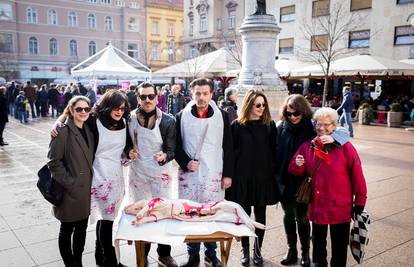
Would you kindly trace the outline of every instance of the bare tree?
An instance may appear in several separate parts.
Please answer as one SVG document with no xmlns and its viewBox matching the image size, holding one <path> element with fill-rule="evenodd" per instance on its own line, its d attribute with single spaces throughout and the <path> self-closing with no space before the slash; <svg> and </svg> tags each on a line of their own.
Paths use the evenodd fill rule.
<svg viewBox="0 0 414 267">
<path fill-rule="evenodd" d="M 347 1 L 337 1 L 330 7 L 329 14 L 310 18 L 311 21 L 302 20 L 300 27 L 305 39 L 311 42 L 311 53 L 308 48 L 297 47 L 297 54 L 302 58 L 306 60 L 320 65 L 324 74 L 324 84 L 322 105 L 325 106 L 327 94 L 329 89 L 328 85 L 331 63 L 335 60 L 346 54 L 350 54 L 352 52 L 356 52 L 356 50 L 349 50 L 346 41 L 350 32 L 355 30 L 361 26 L 362 19 L 357 12 L 349 12 L 349 7 L 346 5 Z"/>
<path fill-rule="evenodd" d="M 196 57 L 184 61 L 180 64 L 184 64 L 185 68 L 186 75 L 184 75 L 192 80 L 193 80 L 198 77 L 199 77 L 201 73 L 201 69 L 202 61 L 199 55 Z"/>
<path fill-rule="evenodd" d="M 242 66 L 242 49 L 243 45 L 242 42 L 241 35 L 237 34 L 236 31 L 229 31 L 225 33 L 221 32 L 218 36 L 219 40 L 223 42 L 225 46 L 229 47 L 228 48 L 228 51 L 232 58 L 238 63 L 241 68 Z"/>
</svg>

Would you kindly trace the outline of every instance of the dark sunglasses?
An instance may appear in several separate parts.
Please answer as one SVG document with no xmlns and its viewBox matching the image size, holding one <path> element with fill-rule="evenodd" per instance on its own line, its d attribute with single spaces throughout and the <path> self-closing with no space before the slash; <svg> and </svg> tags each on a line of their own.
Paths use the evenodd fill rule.
<svg viewBox="0 0 414 267">
<path fill-rule="evenodd" d="M 259 104 L 255 104 L 256 109 L 257 108 L 261 108 L 261 107 L 265 108 L 266 106 L 266 104 L 264 103 L 257 103 Z"/>
<path fill-rule="evenodd" d="M 156 95 L 157 94 L 151 94 L 147 95 L 139 95 L 140 100 L 145 101 L 147 98 L 152 101 L 153 100 L 155 99 Z"/>
<path fill-rule="evenodd" d="M 301 114 L 299 111 L 291 112 L 286 111 L 286 116 L 289 117 L 293 116 L 296 117 L 300 116 Z"/>
<path fill-rule="evenodd" d="M 112 111 L 119 112 L 117 111 L 125 112 L 125 107 L 119 107 L 117 108 L 113 108 Z"/>
<path fill-rule="evenodd" d="M 90 107 L 76 107 L 74 110 L 78 113 L 82 113 L 80 112 L 85 111 L 87 113 L 89 113 L 91 109 Z"/>
</svg>

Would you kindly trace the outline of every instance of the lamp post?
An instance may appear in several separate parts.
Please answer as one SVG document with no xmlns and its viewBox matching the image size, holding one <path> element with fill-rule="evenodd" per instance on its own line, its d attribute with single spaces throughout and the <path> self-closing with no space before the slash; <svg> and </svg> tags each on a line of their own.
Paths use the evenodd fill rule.
<svg viewBox="0 0 414 267">
<path fill-rule="evenodd" d="M 169 47 L 162 50 L 162 52 L 168 55 L 168 60 L 171 65 L 177 64 L 176 63 L 176 55 L 182 53 L 182 50 L 179 48 L 175 48 L 175 42 L 174 38 L 171 38 L 170 41 Z M 171 77 L 171 84 L 172 86 L 175 82 L 175 77 Z"/>
</svg>

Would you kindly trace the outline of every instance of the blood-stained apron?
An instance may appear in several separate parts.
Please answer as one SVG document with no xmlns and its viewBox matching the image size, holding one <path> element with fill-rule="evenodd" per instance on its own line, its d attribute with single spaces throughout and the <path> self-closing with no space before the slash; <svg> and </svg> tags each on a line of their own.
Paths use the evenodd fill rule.
<svg viewBox="0 0 414 267">
<path fill-rule="evenodd" d="M 159 126 L 162 119 L 162 115 L 161 111 L 157 109 L 157 119 L 153 129 L 149 129 L 141 126 L 138 122 L 135 111 L 131 113 L 131 121 L 129 128 L 131 139 L 134 140 L 134 131 L 137 131 L 138 145 L 138 152 L 141 157 L 131 162 L 128 174 L 128 186 L 129 204 L 143 199 L 150 199 L 158 197 L 167 198 L 172 198 L 172 194 L 173 186 L 171 173 L 172 167 L 172 163 L 171 161 L 161 166 L 154 160 L 153 155 L 163 150 L 162 149 L 163 142 Z"/>
<path fill-rule="evenodd" d="M 90 222 L 93 223 L 99 220 L 109 220 L 113 221 L 117 215 L 119 207 L 123 199 L 124 195 L 125 187 L 121 162 L 121 158 L 126 142 L 126 128 L 119 130 L 110 130 L 104 127 L 99 119 L 96 121 L 99 134 L 99 141 L 93 164 L 93 173 L 91 193 L 91 211 Z"/>
<path fill-rule="evenodd" d="M 178 179 L 179 177 L 179 198 L 192 200 L 197 202 L 204 203 L 222 200 L 224 197 L 224 191 L 221 186 L 222 179 L 223 157 L 223 153 L 222 144 L 223 140 L 224 124 L 222 114 L 220 110 L 214 102 L 210 101 L 209 105 L 213 108 L 214 114 L 209 118 L 198 118 L 191 114 L 191 108 L 196 103 L 192 101 L 184 108 L 181 119 L 181 131 L 183 148 L 189 157 L 193 159 L 201 145 L 201 152 L 198 159 L 200 164 L 196 172 L 185 172 L 179 168 Z"/>
</svg>

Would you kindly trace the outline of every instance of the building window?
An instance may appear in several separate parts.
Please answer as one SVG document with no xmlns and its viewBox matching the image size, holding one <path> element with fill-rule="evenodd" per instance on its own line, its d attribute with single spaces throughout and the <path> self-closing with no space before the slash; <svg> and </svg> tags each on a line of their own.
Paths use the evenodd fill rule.
<svg viewBox="0 0 414 267">
<path fill-rule="evenodd" d="M 134 32 L 138 32 L 139 30 L 139 22 L 138 18 L 134 17 L 130 17 L 128 20 L 128 24 L 127 26 L 128 30 Z"/>
<path fill-rule="evenodd" d="M 288 38 L 286 39 L 280 39 L 279 42 L 279 54 L 292 54 L 294 49 L 294 38 Z"/>
<path fill-rule="evenodd" d="M 204 32 L 207 31 L 207 16 L 205 15 L 201 15 L 200 18 L 200 32 Z"/>
<path fill-rule="evenodd" d="M 33 37 L 30 37 L 29 42 L 29 54 L 34 55 L 38 55 L 38 42 L 37 38 Z"/>
<path fill-rule="evenodd" d="M 291 5 L 293 6 L 281 7 L 280 10 L 280 22 L 287 22 L 294 21 L 295 19 L 295 5 Z"/>
<path fill-rule="evenodd" d="M 125 1 L 120 0 L 116 0 L 116 6 L 123 7 L 125 7 Z"/>
<path fill-rule="evenodd" d="M 414 0 L 397 0 L 397 4 L 414 3 Z"/>
<path fill-rule="evenodd" d="M 56 39 L 55 38 L 51 38 L 49 41 L 49 54 L 52 55 L 57 55 L 58 53 L 58 43 Z"/>
<path fill-rule="evenodd" d="M 351 0 L 351 11 L 359 10 L 363 9 L 367 9 L 372 7 L 372 0 Z"/>
<path fill-rule="evenodd" d="M 330 1 L 328 0 L 317 0 L 312 3 L 312 15 L 313 17 L 324 16 L 329 15 L 330 9 Z"/>
<path fill-rule="evenodd" d="M 88 28 L 91 29 L 96 29 L 96 16 L 93 14 L 88 14 Z"/>
<path fill-rule="evenodd" d="M 370 35 L 370 30 L 365 30 L 361 31 L 354 31 L 349 33 L 349 43 L 348 47 L 351 48 L 367 48 L 369 47 Z"/>
<path fill-rule="evenodd" d="M 89 3 L 97 3 L 97 0 L 88 0 Z"/>
<path fill-rule="evenodd" d="M 233 10 L 228 12 L 228 29 L 235 29 L 236 25 L 236 12 Z"/>
<path fill-rule="evenodd" d="M 0 6 L 0 21 L 9 21 L 13 19 L 13 14 L 12 7 L 11 3 L 1 3 Z"/>
<path fill-rule="evenodd" d="M 159 50 L 159 45 L 157 44 L 153 44 L 152 47 L 152 60 L 159 60 L 160 55 Z"/>
<path fill-rule="evenodd" d="M 69 27 L 76 27 L 78 26 L 77 17 L 76 13 L 74 11 L 70 11 L 68 15 L 68 23 Z"/>
<path fill-rule="evenodd" d="M 139 9 L 139 3 L 135 2 L 130 2 L 129 5 L 130 8 L 135 9 Z"/>
<path fill-rule="evenodd" d="M 311 37 L 311 51 L 318 51 L 327 50 L 328 46 L 328 35 L 326 34 L 322 34 L 324 35 L 315 35 Z"/>
<path fill-rule="evenodd" d="M 106 16 L 105 19 L 105 30 L 108 31 L 113 31 L 113 22 L 112 17 L 108 16 Z"/>
<path fill-rule="evenodd" d="M 49 9 L 48 12 L 48 24 L 51 25 L 56 25 L 58 24 L 57 19 L 57 14 L 56 10 L 52 9 Z"/>
<path fill-rule="evenodd" d="M 95 53 L 96 55 L 96 43 L 94 41 L 90 41 L 88 45 L 89 55 L 90 56 L 94 55 Z"/>
<path fill-rule="evenodd" d="M 222 21 L 224 21 L 220 18 L 218 18 L 217 21 L 217 30 L 220 31 L 222 30 Z"/>
<path fill-rule="evenodd" d="M 154 34 L 158 35 L 159 33 L 159 22 L 157 21 L 153 21 L 152 24 L 152 34 Z"/>
<path fill-rule="evenodd" d="M 27 23 L 34 24 L 38 23 L 37 22 L 37 10 L 33 9 L 35 8 L 28 7 L 27 10 Z"/>
<path fill-rule="evenodd" d="M 414 44 L 414 27 L 410 26 L 403 26 L 395 27 L 395 34 L 394 41 L 394 45 L 401 45 Z"/>
<path fill-rule="evenodd" d="M 70 56 L 74 57 L 78 56 L 78 53 L 77 44 L 76 40 L 71 40 L 69 44 L 70 50 Z"/>
<path fill-rule="evenodd" d="M 112 1 L 110 0 L 101 0 L 101 4 L 111 5 Z"/>
<path fill-rule="evenodd" d="M 231 50 L 235 50 L 236 48 L 236 44 L 234 40 L 230 41 L 229 41 L 227 45 L 228 49 Z"/>
<path fill-rule="evenodd" d="M 12 34 L 6 33 L 0 33 L 0 53 L 13 53 L 13 38 Z"/>
<path fill-rule="evenodd" d="M 198 56 L 198 52 L 196 48 L 193 46 L 190 48 L 190 58 L 194 58 Z"/>
<path fill-rule="evenodd" d="M 174 36 L 175 34 L 174 28 L 174 24 L 173 23 L 169 23 L 168 26 L 168 33 L 170 37 Z"/>
<path fill-rule="evenodd" d="M 194 17 L 191 13 L 191 15 L 189 15 L 189 35 L 192 36 L 194 32 Z"/>
<path fill-rule="evenodd" d="M 139 55 L 138 44 L 129 43 L 127 48 L 128 56 L 129 56 L 135 59 L 138 59 Z"/>
</svg>

